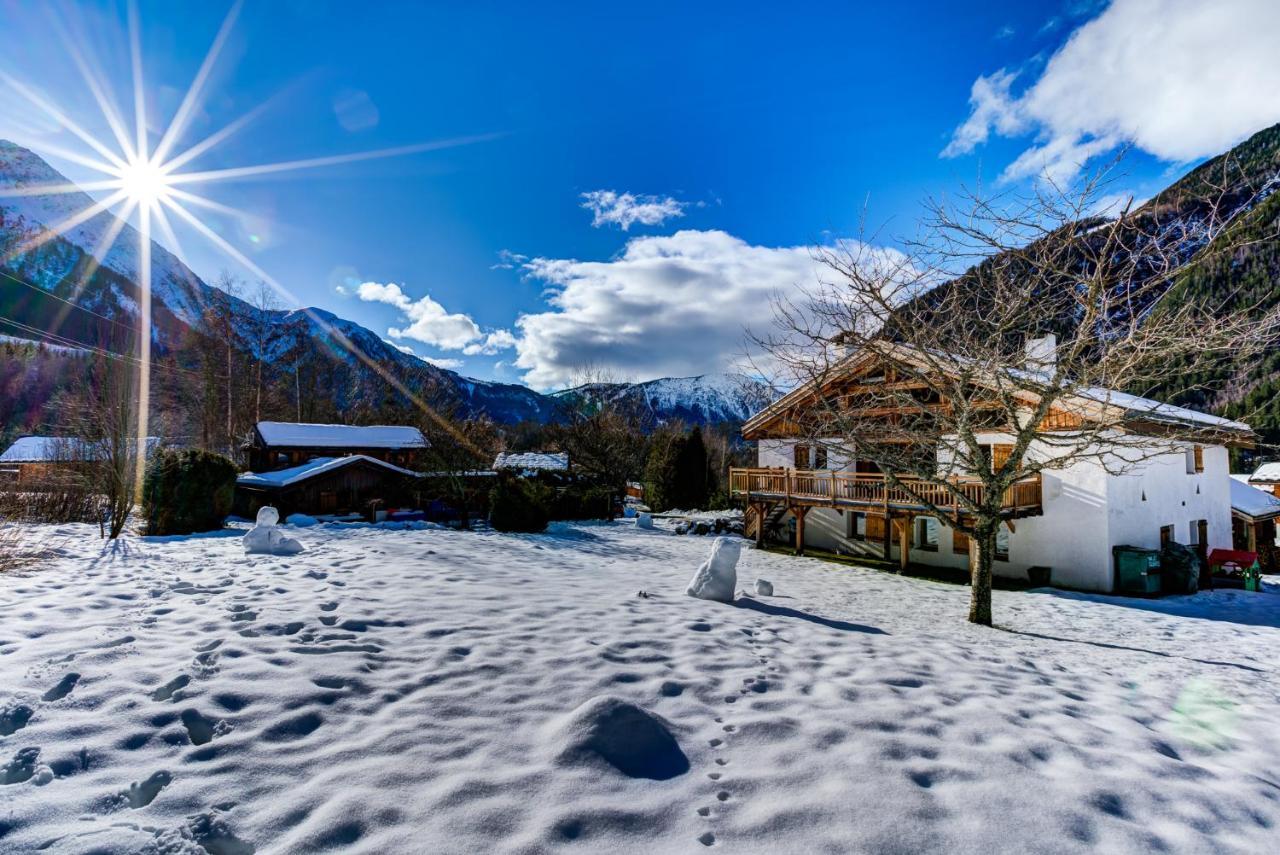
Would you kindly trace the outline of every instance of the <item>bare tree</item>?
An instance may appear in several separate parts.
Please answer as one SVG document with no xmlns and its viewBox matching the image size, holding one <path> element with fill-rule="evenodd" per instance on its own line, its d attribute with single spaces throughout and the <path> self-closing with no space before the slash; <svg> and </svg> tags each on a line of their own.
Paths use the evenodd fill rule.
<svg viewBox="0 0 1280 855">
<path fill-rule="evenodd" d="M 954 203 L 930 202 L 920 233 L 903 252 L 872 249 L 866 242 L 850 242 L 818 251 L 829 280 L 776 304 L 777 329 L 756 339 L 781 387 L 797 389 L 774 405 L 789 434 L 849 461 L 867 461 L 881 472 L 887 488 L 969 539 L 972 588 L 969 620 L 990 626 L 992 567 L 999 527 L 1008 518 L 1009 492 L 1042 472 L 1093 460 L 1112 472 L 1129 471 L 1193 443 L 1220 443 L 1239 438 L 1239 429 L 1221 421 L 1178 418 L 1131 395 L 1185 393 L 1192 390 L 1190 378 L 1251 359 L 1275 341 L 1276 319 L 1245 307 L 1228 310 L 1234 295 L 1196 296 L 1179 288 L 1180 277 L 1211 254 L 1232 251 L 1228 225 L 1238 209 L 1239 194 L 1225 185 L 1194 200 L 1157 199 L 1135 211 L 1125 208 L 1113 219 L 1090 215 L 1107 180 L 1105 171 L 1070 189 L 1042 185 L 1026 195 L 967 193 Z"/>
<path fill-rule="evenodd" d="M 283 333 L 275 318 L 281 307 L 274 289 L 265 282 L 259 281 L 252 297 L 251 305 L 253 310 L 249 327 L 250 345 L 254 366 L 254 423 L 262 420 L 263 368 L 276 347 L 282 339 Z"/>
<path fill-rule="evenodd" d="M 561 394 L 560 422 L 547 426 L 548 439 L 569 455 L 570 463 L 575 470 L 624 495 L 627 482 L 640 476 L 644 467 L 647 451 L 645 420 L 637 408 L 614 395 L 617 384 L 608 374 L 594 369 L 585 369 L 579 373 L 573 388 Z"/>
</svg>

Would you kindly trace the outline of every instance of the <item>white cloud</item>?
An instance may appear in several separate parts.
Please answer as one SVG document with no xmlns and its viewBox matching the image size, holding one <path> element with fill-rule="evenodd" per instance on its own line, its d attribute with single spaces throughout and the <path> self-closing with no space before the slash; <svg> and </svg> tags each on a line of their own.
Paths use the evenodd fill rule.
<svg viewBox="0 0 1280 855">
<path fill-rule="evenodd" d="M 481 341 L 474 342 L 466 346 L 462 351 L 468 355 L 491 355 L 503 350 L 515 347 L 517 343 L 516 339 L 510 331 L 505 329 L 499 329 L 487 333 Z"/>
<path fill-rule="evenodd" d="M 446 349 L 461 349 L 484 336 L 480 328 L 467 314 L 450 313 L 439 303 L 427 296 L 414 300 L 404 293 L 400 286 L 394 283 L 364 282 L 357 288 L 357 296 L 363 301 L 384 303 L 398 308 L 411 323 L 403 328 L 391 327 L 387 334 L 393 339 L 407 338 Z"/>
<path fill-rule="evenodd" d="M 566 386 L 584 366 L 603 369 L 615 375 L 643 379 L 664 376 L 683 376 L 734 369 L 743 354 L 747 326 L 764 333 L 773 321 L 771 298 L 818 282 L 826 268 L 815 261 L 811 248 L 754 246 L 723 231 L 684 230 L 670 235 L 631 238 L 620 257 L 605 262 L 536 258 L 524 265 L 530 275 L 550 285 L 550 311 L 524 315 L 516 321 L 520 333 L 515 364 L 529 385 L 543 389 Z"/>
<path fill-rule="evenodd" d="M 1078 28 L 1048 62 L 1040 76 L 1016 97 L 1009 90 L 1017 73 L 1001 70 L 975 81 L 970 99 L 971 115 L 956 131 L 943 156 L 969 153 L 993 132 L 1004 136 L 1034 134 L 1037 141 L 1004 170 L 1005 180 L 1044 175 L 1060 182 L 1074 178 L 1087 160 L 1128 143 L 1166 161 L 1186 161 L 1220 153 L 1254 132 L 1280 120 L 1280 5 L 1270 0 L 1116 0 L 1097 17 Z"/>
<path fill-rule="evenodd" d="M 608 225 L 617 225 L 625 232 L 635 223 L 652 226 L 661 224 L 668 219 L 683 216 L 687 204 L 669 196 L 636 195 L 631 193 L 621 193 L 611 190 L 597 190 L 581 194 L 583 200 L 582 207 L 593 212 L 592 225 L 597 228 Z"/>
<path fill-rule="evenodd" d="M 434 366 L 444 369 L 451 370 L 455 370 L 463 366 L 464 361 L 460 359 L 448 358 L 424 357 L 420 357 L 426 362 Z"/>
<path fill-rule="evenodd" d="M 513 269 L 528 260 L 528 256 L 507 249 L 503 249 L 498 252 L 499 261 L 489 267 L 491 269 Z"/>
</svg>

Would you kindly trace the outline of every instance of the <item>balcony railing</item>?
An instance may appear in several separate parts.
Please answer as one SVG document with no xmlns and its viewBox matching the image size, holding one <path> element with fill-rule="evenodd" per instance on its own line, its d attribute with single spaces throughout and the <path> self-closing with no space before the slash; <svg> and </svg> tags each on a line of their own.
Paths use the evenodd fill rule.
<svg viewBox="0 0 1280 855">
<path fill-rule="evenodd" d="M 899 477 L 904 486 L 890 485 L 881 474 L 771 468 L 730 468 L 730 489 L 732 497 L 748 500 L 782 501 L 796 505 L 904 510 L 924 508 L 927 503 L 939 508 L 955 509 L 957 504 L 956 490 L 974 504 L 982 504 L 986 487 L 978 480 L 955 480 L 947 487 L 931 482 Z M 1036 473 L 1018 481 L 1006 490 L 1002 498 L 1002 508 L 1013 516 L 1037 513 L 1041 510 L 1041 477 Z"/>
</svg>

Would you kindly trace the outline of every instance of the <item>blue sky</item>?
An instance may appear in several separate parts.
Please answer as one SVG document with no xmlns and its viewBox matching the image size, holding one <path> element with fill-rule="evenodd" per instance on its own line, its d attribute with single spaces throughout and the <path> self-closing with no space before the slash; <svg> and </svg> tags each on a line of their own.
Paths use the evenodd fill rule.
<svg viewBox="0 0 1280 855">
<path fill-rule="evenodd" d="M 767 322 L 768 305 L 741 305 L 807 276 L 804 246 L 856 235 L 864 211 L 884 244 L 911 230 L 922 198 L 979 178 L 1017 184 L 1133 143 L 1122 188 L 1143 197 L 1201 158 L 1280 117 L 1273 95 L 1276 8 L 1272 3 L 1231 0 L 1209 21 L 1204 6 L 1171 0 L 1072 2 L 833 4 L 617 4 L 250 2 L 240 9 L 184 140 L 190 145 L 270 99 L 261 117 L 193 164 L 210 170 L 489 134 L 491 138 L 436 151 L 201 186 L 198 192 L 251 214 L 245 219 L 211 213 L 204 219 L 299 299 L 364 324 L 403 346 L 474 376 L 556 387 L 587 363 L 633 379 L 716 370 L 731 363 L 745 318 Z M 150 132 L 159 138 L 204 57 L 231 4 L 139 3 Z M 0 0 L 0 29 L 17 35 L 0 68 L 40 88 L 96 136 L 111 136 L 41 4 Z M 97 64 L 126 112 L 132 111 L 124 4 L 59 5 L 56 17 Z M 1249 74 L 1251 81 L 1224 123 L 1213 91 L 1198 92 L 1194 70 L 1207 59 L 1196 39 L 1231 39 L 1246 13 L 1263 18 L 1256 52 L 1224 59 L 1218 86 Z M 10 108 L 0 120 L 0 132 L 35 149 L 77 142 L 56 124 Z M 238 266 L 188 228 L 178 228 L 183 255 L 206 280 Z M 1202 139 L 1142 113 L 1171 98 L 1195 125 L 1218 125 Z M 1182 70 L 1142 78 L 1138 31 Z M 597 190 L 633 195 L 604 206 L 599 224 L 583 203 Z M 51 155 L 49 160 L 77 181 L 95 177 L 83 167 Z M 1115 81 L 1091 67 L 1104 54 Z"/>
</svg>

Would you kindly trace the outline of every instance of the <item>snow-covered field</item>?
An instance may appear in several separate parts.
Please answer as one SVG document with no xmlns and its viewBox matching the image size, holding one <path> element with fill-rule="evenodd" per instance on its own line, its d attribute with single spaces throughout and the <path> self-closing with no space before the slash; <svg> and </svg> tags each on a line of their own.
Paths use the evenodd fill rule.
<svg viewBox="0 0 1280 855">
<path fill-rule="evenodd" d="M 28 533 L 58 553 L 44 569 L 0 574 L 0 851 L 109 852 L 614 852 L 851 852 L 1276 851 L 1280 820 L 1280 594 L 1232 591 L 1147 602 L 1048 592 L 996 593 L 997 631 L 966 625 L 967 589 L 743 549 L 739 588 L 763 575 L 776 585 L 776 596 L 725 605 L 686 598 L 682 589 L 712 543 L 621 523 L 558 527 L 540 536 L 323 526 L 298 530 L 309 551 L 293 558 L 245 557 L 236 532 L 174 540 L 130 538 L 108 548 L 86 527 L 33 528 Z M 615 696 L 661 718 L 643 719 L 598 697 Z M 628 738 L 641 741 L 654 756 L 628 755 Z"/>
</svg>

